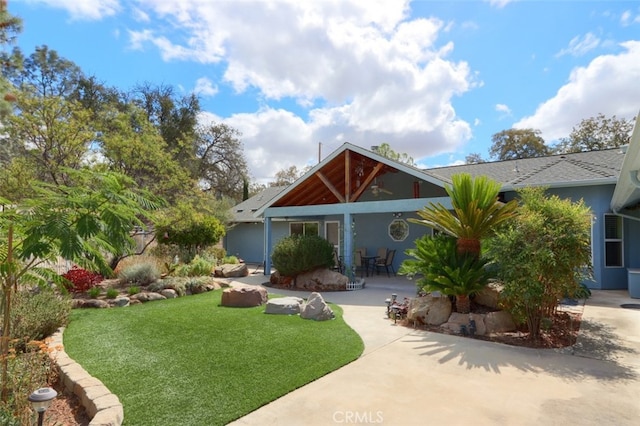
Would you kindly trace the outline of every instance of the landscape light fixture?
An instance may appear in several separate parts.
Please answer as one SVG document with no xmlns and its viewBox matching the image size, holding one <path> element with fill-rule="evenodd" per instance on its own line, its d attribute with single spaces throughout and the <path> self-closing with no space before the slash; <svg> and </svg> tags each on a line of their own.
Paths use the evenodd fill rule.
<svg viewBox="0 0 640 426">
<path fill-rule="evenodd" d="M 33 408 L 38 414 L 38 420 L 37 425 L 42 426 L 43 424 L 44 413 L 49 407 L 54 398 L 57 396 L 57 392 L 53 389 L 48 387 L 38 389 L 29 395 L 28 399 L 31 403 Z"/>
</svg>

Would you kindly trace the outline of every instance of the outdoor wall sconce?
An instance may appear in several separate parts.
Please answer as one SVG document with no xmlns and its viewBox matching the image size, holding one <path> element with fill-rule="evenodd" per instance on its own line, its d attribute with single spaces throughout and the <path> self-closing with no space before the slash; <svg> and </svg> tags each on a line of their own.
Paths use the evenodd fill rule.
<svg viewBox="0 0 640 426">
<path fill-rule="evenodd" d="M 45 411 L 49 408 L 53 399 L 57 397 L 57 392 L 51 388 L 40 388 L 35 391 L 29 395 L 28 399 L 31 403 L 33 408 L 38 414 L 38 418 L 37 425 L 42 426 Z"/>
</svg>

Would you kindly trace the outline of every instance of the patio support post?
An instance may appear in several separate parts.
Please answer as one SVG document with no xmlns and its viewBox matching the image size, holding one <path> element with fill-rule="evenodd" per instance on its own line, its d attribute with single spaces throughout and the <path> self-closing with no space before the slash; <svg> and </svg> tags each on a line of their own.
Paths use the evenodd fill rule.
<svg viewBox="0 0 640 426">
<path fill-rule="evenodd" d="M 264 267 L 263 269 L 264 275 L 270 275 L 271 267 L 271 246 L 272 236 L 271 217 L 265 217 L 264 220 Z"/>
<path fill-rule="evenodd" d="M 343 251 L 344 249 L 343 257 L 345 272 L 351 270 L 352 266 L 353 258 L 352 260 L 353 246 L 352 223 L 352 217 L 350 212 L 345 212 L 343 220 Z"/>
</svg>

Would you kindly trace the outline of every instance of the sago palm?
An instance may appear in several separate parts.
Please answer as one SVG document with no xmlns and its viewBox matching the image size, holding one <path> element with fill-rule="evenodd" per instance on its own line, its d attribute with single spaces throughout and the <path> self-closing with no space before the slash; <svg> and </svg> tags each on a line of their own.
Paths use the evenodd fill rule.
<svg viewBox="0 0 640 426">
<path fill-rule="evenodd" d="M 423 275 L 416 282 L 419 287 L 427 292 L 438 291 L 445 295 L 456 297 L 456 310 L 461 313 L 468 313 L 470 309 L 470 297 L 483 289 L 486 285 L 490 276 L 486 268 L 486 260 L 467 254 L 457 254 L 455 241 L 452 237 L 443 235 L 432 237 L 426 236 L 416 241 L 416 248 L 407 250 L 407 254 L 413 258 L 405 260 L 401 266 L 400 273 L 412 276 L 419 274 Z"/>
<path fill-rule="evenodd" d="M 457 249 L 459 254 L 470 254 L 477 258 L 480 254 L 481 245 L 480 241 L 491 234 L 498 225 L 514 216 L 517 203 L 513 200 L 507 203 L 503 203 L 498 200 L 500 184 L 484 176 L 473 178 L 468 174 L 459 174 L 452 176 L 452 185 L 444 187 L 451 200 L 453 211 L 448 209 L 440 203 L 436 204 L 432 203 L 417 212 L 421 219 L 409 219 L 411 222 L 428 226 L 456 238 Z"/>
</svg>

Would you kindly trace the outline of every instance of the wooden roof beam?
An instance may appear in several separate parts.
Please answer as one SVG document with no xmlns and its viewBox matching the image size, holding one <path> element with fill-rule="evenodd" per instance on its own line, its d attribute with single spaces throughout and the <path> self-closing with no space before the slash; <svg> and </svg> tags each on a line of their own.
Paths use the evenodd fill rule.
<svg viewBox="0 0 640 426">
<path fill-rule="evenodd" d="M 369 186 L 370 183 L 372 182 L 384 165 L 384 164 L 379 162 L 366 177 L 359 188 L 354 192 L 353 196 L 353 200 L 356 201 L 363 193 Z"/>
<path fill-rule="evenodd" d="M 319 171 L 318 170 L 315 174 L 324 184 L 333 194 L 338 200 L 339 202 L 344 203 L 345 199 L 343 195 L 339 193 L 339 192 L 331 182 Z"/>
</svg>

